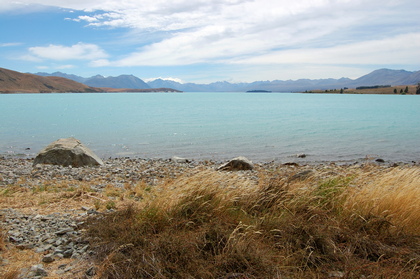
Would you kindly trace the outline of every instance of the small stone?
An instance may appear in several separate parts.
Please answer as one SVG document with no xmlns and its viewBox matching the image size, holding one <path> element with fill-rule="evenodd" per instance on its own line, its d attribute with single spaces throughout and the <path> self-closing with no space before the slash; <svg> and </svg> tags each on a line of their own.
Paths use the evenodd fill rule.
<svg viewBox="0 0 420 279">
<path fill-rule="evenodd" d="M 96 275 L 96 271 L 95 267 L 91 266 L 93 267 L 90 267 L 90 268 L 86 270 L 85 274 L 88 276 L 92 276 Z"/>
<path fill-rule="evenodd" d="M 20 242 L 22 241 L 22 239 L 17 237 L 11 236 L 9 236 L 9 241 L 12 242 L 17 242 L 15 243 Z"/>
<path fill-rule="evenodd" d="M 87 212 L 87 214 L 98 214 L 98 212 L 97 211 L 93 209 L 89 209 Z"/>
<path fill-rule="evenodd" d="M 79 253 L 83 253 L 86 252 L 89 247 L 89 245 L 85 245 L 82 249 L 79 250 Z"/>
<path fill-rule="evenodd" d="M 53 262 L 54 260 L 53 255 L 51 254 L 47 254 L 49 255 L 44 256 L 42 260 L 42 262 L 49 263 Z"/>
<path fill-rule="evenodd" d="M 60 248 L 56 248 L 54 252 L 54 254 L 63 254 L 64 252 L 65 251 Z"/>
<path fill-rule="evenodd" d="M 28 243 L 30 244 L 21 244 L 16 246 L 16 248 L 21 249 L 19 250 L 32 249 L 36 246 L 32 243 Z"/>
<path fill-rule="evenodd" d="M 67 267 L 64 269 L 64 272 L 68 272 L 72 270 L 74 268 L 71 266 Z"/>
<path fill-rule="evenodd" d="M 328 277 L 339 278 L 343 278 L 345 275 L 345 273 L 340 271 L 332 271 L 328 273 Z"/>
<path fill-rule="evenodd" d="M 48 244 L 52 244 L 55 243 L 55 239 L 49 238 L 51 239 L 47 239 L 46 241 L 43 241 Z"/>
<path fill-rule="evenodd" d="M 35 276 L 47 276 L 48 274 L 46 270 L 44 269 L 42 264 L 38 264 L 40 265 L 35 265 L 31 267 L 31 271 L 33 272 Z"/>
<path fill-rule="evenodd" d="M 65 251 L 64 250 L 63 257 L 66 258 L 70 258 L 73 254 L 73 249 L 69 249 Z"/>
<path fill-rule="evenodd" d="M 57 267 L 60 269 L 65 269 L 67 265 L 68 264 L 62 264 Z"/>
<path fill-rule="evenodd" d="M 69 232 L 73 231 L 73 229 L 71 228 L 65 228 L 60 230 L 54 233 L 57 235 L 63 235 Z"/>
</svg>

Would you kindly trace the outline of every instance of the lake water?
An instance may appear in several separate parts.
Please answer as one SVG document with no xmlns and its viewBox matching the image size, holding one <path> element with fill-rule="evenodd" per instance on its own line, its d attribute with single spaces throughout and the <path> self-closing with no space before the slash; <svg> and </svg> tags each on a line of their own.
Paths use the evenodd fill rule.
<svg viewBox="0 0 420 279">
<path fill-rule="evenodd" d="M 297 161 L 352 161 L 370 157 L 377 157 L 392 161 L 420 161 L 420 96 L 406 95 L 357 95 L 335 94 L 257 93 L 142 93 L 73 94 L 18 94 L 0 95 L 0 156 L 33 156 L 52 141 L 65 137 L 77 137 L 102 158 L 115 157 L 168 158 L 175 156 L 197 159 L 223 160 L 242 155 L 255 162 L 276 160 L 280 162 Z M 305 159 L 297 159 L 295 155 L 301 153 L 308 154 Z"/>
</svg>

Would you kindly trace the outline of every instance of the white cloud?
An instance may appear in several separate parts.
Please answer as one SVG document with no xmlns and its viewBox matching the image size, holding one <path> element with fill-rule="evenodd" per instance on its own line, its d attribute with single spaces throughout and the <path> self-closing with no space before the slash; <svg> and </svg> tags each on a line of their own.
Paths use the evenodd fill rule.
<svg viewBox="0 0 420 279">
<path fill-rule="evenodd" d="M 22 45 L 22 43 L 13 42 L 11 43 L 0 43 L 0 47 L 12 47 Z"/>
<path fill-rule="evenodd" d="M 33 62 L 42 62 L 43 60 L 38 57 L 31 55 L 23 55 L 17 58 L 24 61 Z"/>
<path fill-rule="evenodd" d="M 89 63 L 90 66 L 93 67 L 103 67 L 111 65 L 110 61 L 109 61 L 106 59 L 97 59 L 99 60 L 94 60 Z"/>
<path fill-rule="evenodd" d="M 98 18 L 90 16 L 80 16 L 76 19 L 74 20 L 77 21 L 85 21 L 91 23 L 100 21 L 98 19 Z"/>
<path fill-rule="evenodd" d="M 104 58 L 108 57 L 105 51 L 98 46 L 94 44 L 79 43 L 71 46 L 54 45 L 50 45 L 45 47 L 33 47 L 29 48 L 29 53 L 30 51 L 32 57 L 39 59 L 62 60 L 95 60 Z"/>
<path fill-rule="evenodd" d="M 304 48 L 289 50 L 271 52 L 271 53 L 233 61 L 231 63 L 244 64 L 309 64 L 348 64 L 370 65 L 374 64 L 378 65 L 383 64 L 418 64 L 420 55 L 420 33 L 413 33 L 411 34 L 405 34 L 380 40 L 373 40 L 322 48 Z"/>
<path fill-rule="evenodd" d="M 75 68 L 75 66 L 70 64 L 66 64 L 68 65 L 60 65 L 55 67 L 55 68 L 60 69 L 68 69 Z"/>
<path fill-rule="evenodd" d="M 391 0 L 379 1 L 353 1 L 343 0 L 331 1 L 323 0 L 277 1 L 271 0 L 249 1 L 244 0 L 232 1 L 174 1 L 145 1 L 137 5 L 127 0 L 117 7 L 114 2 L 108 1 L 102 6 L 110 12 L 93 14 L 88 17 L 80 17 L 76 20 L 86 21 L 88 25 L 118 27 L 129 27 L 151 33 L 155 31 L 166 32 L 167 36 L 150 44 L 140 36 L 137 39 L 140 45 L 145 42 L 139 49 L 112 63 L 119 66 L 178 65 L 186 65 L 200 63 L 230 63 L 234 61 L 256 61 L 261 58 L 277 57 L 279 53 L 293 54 L 285 59 L 291 63 L 299 63 L 302 59 L 293 53 L 301 55 L 302 51 L 294 49 L 304 49 L 313 52 L 312 56 L 317 56 L 320 48 L 332 49 L 340 45 L 345 50 L 345 45 L 370 47 L 370 43 L 363 44 L 364 40 L 382 40 L 388 36 L 385 32 L 389 32 L 392 36 L 401 31 L 401 26 L 392 27 L 388 24 L 411 10 L 403 6 L 409 4 L 420 6 L 413 1 L 395 1 Z M 290 61 L 292 57 L 298 58 L 296 61 Z M 405 21 L 409 22 L 410 17 L 405 17 Z"/>
</svg>

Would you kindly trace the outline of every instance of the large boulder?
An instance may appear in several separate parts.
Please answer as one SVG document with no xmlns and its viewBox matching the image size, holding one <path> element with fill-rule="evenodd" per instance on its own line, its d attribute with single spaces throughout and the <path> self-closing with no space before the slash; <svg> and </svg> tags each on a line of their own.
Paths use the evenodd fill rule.
<svg viewBox="0 0 420 279">
<path fill-rule="evenodd" d="M 66 166 L 70 165 L 74 167 L 91 166 L 103 165 L 103 161 L 88 148 L 84 145 L 77 139 L 73 138 L 64 138 L 51 143 L 38 154 L 35 159 L 33 165 L 40 164 L 49 164 Z"/>
<path fill-rule="evenodd" d="M 218 167 L 217 170 L 231 171 L 248 170 L 252 170 L 254 167 L 252 162 L 246 158 L 241 156 L 236 158 L 235 158 L 224 164 Z"/>
</svg>

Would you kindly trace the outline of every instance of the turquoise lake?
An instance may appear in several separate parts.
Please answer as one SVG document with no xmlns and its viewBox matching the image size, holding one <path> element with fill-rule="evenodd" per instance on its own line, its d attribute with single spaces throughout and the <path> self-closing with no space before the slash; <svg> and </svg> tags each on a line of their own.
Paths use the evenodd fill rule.
<svg viewBox="0 0 420 279">
<path fill-rule="evenodd" d="M 79 139 L 102 158 L 116 157 L 165 158 L 176 156 L 199 160 L 205 159 L 222 160 L 244 155 L 254 162 L 275 160 L 281 162 L 298 161 L 336 161 L 349 162 L 371 157 L 392 161 L 420 161 L 420 96 L 406 95 L 358 95 L 336 94 L 260 93 L 129 93 L 81 94 L 0 94 L 0 156 L 14 156 L 33 157 L 44 147 L 58 138 L 75 137 Z M 302 153 L 308 156 L 298 160 L 295 155 Z"/>
</svg>

